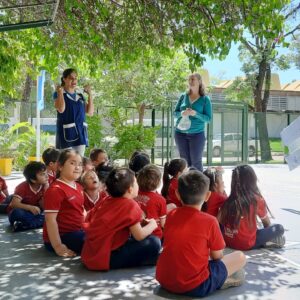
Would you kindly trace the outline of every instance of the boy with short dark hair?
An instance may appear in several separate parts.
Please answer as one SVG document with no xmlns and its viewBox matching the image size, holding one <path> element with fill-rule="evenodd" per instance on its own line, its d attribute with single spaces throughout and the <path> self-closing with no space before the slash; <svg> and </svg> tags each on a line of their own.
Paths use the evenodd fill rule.
<svg viewBox="0 0 300 300">
<path fill-rule="evenodd" d="M 90 223 L 86 224 L 85 232 L 86 232 L 85 240 L 81 256 L 82 261 L 87 268 L 91 270 L 105 270 L 121 268 L 135 267 L 145 265 L 154 265 L 159 254 L 161 243 L 159 239 L 151 234 L 157 225 L 154 219 L 148 220 L 148 224 L 142 227 L 140 223 L 143 212 L 134 200 L 138 193 L 138 187 L 134 173 L 127 168 L 118 168 L 111 171 L 108 176 L 106 181 L 107 191 L 110 195 L 95 212 Z"/>
<path fill-rule="evenodd" d="M 42 155 L 42 158 L 46 166 L 47 173 L 48 175 L 48 179 L 49 185 L 56 179 L 56 175 L 57 169 L 58 163 L 57 165 L 58 158 L 60 154 L 60 151 L 52 147 L 50 147 L 45 150 Z"/>
<path fill-rule="evenodd" d="M 8 214 L 9 221 L 12 226 L 14 231 L 18 231 L 31 229 L 38 228 L 42 227 L 44 222 L 44 214 L 42 213 L 43 207 L 43 199 L 44 193 L 48 185 L 48 177 L 46 167 L 43 163 L 39 162 L 31 162 L 25 166 L 23 173 L 26 179 L 26 180 L 17 186 L 14 193 L 13 198 L 9 206 L 9 216 Z"/>
<path fill-rule="evenodd" d="M 231 286 L 237 286 L 243 283 L 244 275 L 243 267 L 246 262 L 245 255 L 239 251 L 223 256 L 223 251 L 225 244 L 216 218 L 205 213 L 201 212 L 201 205 L 210 197 L 208 178 L 199 171 L 190 171 L 181 175 L 178 180 L 178 195 L 183 203 L 183 206 L 173 210 L 168 214 L 164 231 L 164 248 L 158 260 L 156 271 L 156 278 L 164 288 L 171 292 L 196 297 L 203 297 L 219 289 Z"/>
<path fill-rule="evenodd" d="M 108 156 L 105 150 L 98 148 L 94 148 L 96 149 L 92 149 L 90 153 L 90 157 L 91 161 L 95 168 L 102 163 L 107 163 L 108 161 Z"/>
</svg>

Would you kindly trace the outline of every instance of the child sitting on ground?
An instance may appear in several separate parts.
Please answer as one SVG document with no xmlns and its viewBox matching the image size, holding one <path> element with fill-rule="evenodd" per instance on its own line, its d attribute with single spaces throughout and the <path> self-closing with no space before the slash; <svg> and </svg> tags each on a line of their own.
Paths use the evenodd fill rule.
<svg viewBox="0 0 300 300">
<path fill-rule="evenodd" d="M 84 207 L 87 212 L 93 208 L 100 199 L 100 193 L 104 188 L 104 187 L 103 183 L 99 181 L 99 179 L 97 175 L 94 170 L 89 170 L 82 175 L 81 180 L 82 185 L 84 190 Z"/>
<path fill-rule="evenodd" d="M 217 220 L 213 217 L 205 213 L 201 212 L 201 206 L 209 197 L 209 182 L 207 177 L 200 172 L 192 170 L 185 173 L 180 176 L 178 180 L 178 195 L 184 206 L 172 210 L 167 216 L 164 232 L 164 246 L 157 263 L 156 274 L 156 279 L 160 282 L 161 286 L 171 292 L 186 295 L 193 297 L 203 297 L 213 292 L 218 289 L 242 284 L 244 280 L 244 270 L 242 269 L 246 262 L 245 256 L 240 250 L 227 255 L 223 256 L 223 251 L 225 244 Z"/>
<path fill-rule="evenodd" d="M 135 174 L 137 177 L 138 172 L 145 166 L 149 164 L 150 164 L 150 158 L 148 154 L 144 152 L 139 151 L 135 151 L 132 155 L 129 161 L 129 169 L 131 169 Z"/>
<path fill-rule="evenodd" d="M 209 189 L 211 192 L 210 196 L 207 202 L 205 202 L 202 206 L 202 211 L 214 216 L 217 217 L 220 208 L 226 200 L 227 196 L 224 189 L 224 183 L 222 173 L 223 175 L 223 169 L 220 167 L 215 168 L 213 167 L 209 167 L 211 168 L 207 168 L 203 173 L 210 179 Z"/>
<path fill-rule="evenodd" d="M 91 270 L 104 270 L 133 267 L 144 265 L 155 265 L 161 246 L 160 240 L 151 234 L 157 227 L 157 222 L 153 219 L 148 220 L 148 224 L 142 228 L 141 223 L 143 213 L 134 199 L 138 194 L 138 187 L 134 173 L 127 168 L 119 168 L 113 170 L 109 175 L 106 181 L 107 190 L 110 195 L 96 211 L 91 222 L 86 226 L 86 237 L 81 256 L 82 261 L 87 268 Z"/>
<path fill-rule="evenodd" d="M 107 163 L 108 161 L 108 156 L 105 150 L 98 148 L 94 148 L 96 149 L 92 149 L 89 156 L 92 163 L 95 169 L 98 165 L 99 165 L 103 163 Z"/>
<path fill-rule="evenodd" d="M 82 167 L 83 171 L 82 172 L 83 174 L 88 171 L 93 170 L 95 169 L 93 164 L 90 158 L 86 157 L 82 157 L 82 165 L 83 169 Z"/>
<path fill-rule="evenodd" d="M 87 223 L 91 222 L 92 219 L 96 210 L 102 205 L 105 199 L 109 196 L 106 190 L 106 180 L 110 172 L 114 169 L 112 165 L 110 164 L 102 163 L 96 167 L 96 173 L 99 180 L 101 186 L 99 198 L 101 198 L 95 204 L 93 208 L 89 210 L 86 216 L 85 221 Z"/>
<path fill-rule="evenodd" d="M 139 191 L 138 195 L 135 199 L 143 211 L 147 219 L 154 218 L 159 226 L 154 230 L 152 234 L 162 239 L 163 235 L 163 229 L 165 222 L 167 210 L 166 200 L 156 191 L 160 185 L 161 181 L 161 173 L 158 167 L 151 164 L 146 166 L 140 170 L 137 177 L 137 181 L 139 186 Z"/>
<path fill-rule="evenodd" d="M 84 199 L 82 187 L 77 181 L 80 177 L 82 173 L 82 159 L 79 153 L 74 150 L 63 150 L 60 155 L 58 161 L 58 171 L 57 178 L 45 193 L 45 201 L 44 205 L 45 209 L 45 223 L 43 229 L 43 238 L 46 249 L 50 251 L 54 251 L 59 256 L 70 257 L 80 253 L 84 242 L 84 234 L 82 227 L 84 220 Z"/>
<path fill-rule="evenodd" d="M 252 167 L 248 165 L 242 165 L 235 168 L 232 173 L 231 192 L 228 198 L 224 203 L 220 210 L 218 218 L 220 223 L 224 228 L 223 234 L 227 246 L 231 248 L 242 250 L 256 249 L 262 247 L 283 247 L 285 243 L 284 230 L 283 226 L 279 224 L 272 225 L 268 216 L 268 207 L 257 186 L 257 177 Z M 264 227 L 263 229 L 258 229 L 256 219 L 257 215 L 260 218 Z"/>
<path fill-rule="evenodd" d="M 45 163 L 47 171 L 49 185 L 56 179 L 57 163 L 58 158 L 60 154 L 60 151 L 54 148 L 48 148 L 43 152 L 42 157 L 44 163 Z"/>
<path fill-rule="evenodd" d="M 178 187 L 178 177 L 185 171 L 187 171 L 187 163 L 184 159 L 178 158 L 180 159 L 174 159 L 169 162 L 166 162 L 164 166 L 163 181 L 163 186 L 161 192 L 162 196 L 166 198 L 167 204 L 171 204 L 172 203 L 176 205 L 176 207 L 180 207 L 183 205 L 182 204 L 178 197 L 176 193 L 176 191 Z"/>
<path fill-rule="evenodd" d="M 25 166 L 23 173 L 25 177 L 26 181 L 23 182 L 16 187 L 13 196 L 12 200 L 8 208 L 9 213 L 8 215 L 9 221 L 13 228 L 14 232 L 31 229 L 38 228 L 42 227 L 44 222 L 43 205 L 43 201 L 44 193 L 48 186 L 48 176 L 46 171 L 46 167 L 43 163 L 39 162 L 31 162 Z"/>
<path fill-rule="evenodd" d="M 7 208 L 9 204 L 9 199 L 10 199 L 6 182 L 4 178 L 0 176 L 0 213 L 7 213 Z"/>
</svg>

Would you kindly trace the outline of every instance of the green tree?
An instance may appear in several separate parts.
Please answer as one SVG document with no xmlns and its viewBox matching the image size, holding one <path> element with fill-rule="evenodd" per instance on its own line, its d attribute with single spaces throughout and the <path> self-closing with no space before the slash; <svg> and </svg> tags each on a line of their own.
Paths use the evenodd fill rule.
<svg viewBox="0 0 300 300">
<path fill-rule="evenodd" d="M 291 29 L 291 23 L 288 23 L 289 19 L 297 14 L 300 8 L 300 3 L 295 4 L 295 2 L 289 3 L 289 1 L 271 1 L 268 3 L 261 3 L 260 6 L 250 10 L 242 6 L 238 8 L 239 14 L 244 21 L 245 32 L 240 38 L 241 45 L 239 46 L 240 52 L 239 57 L 244 62 L 242 69 L 247 77 L 244 81 L 236 80 L 230 92 L 235 88 L 241 89 L 235 93 L 237 97 L 245 97 L 249 100 L 249 93 L 244 89 L 247 88 L 252 91 L 254 108 L 257 113 L 258 130 L 259 134 L 261 150 L 261 157 L 262 161 L 272 160 L 266 121 L 266 110 L 270 94 L 271 76 L 272 67 L 276 66 L 282 69 L 288 68 L 289 64 L 286 56 L 279 56 L 277 48 L 282 46 L 287 47 L 288 45 L 287 41 L 288 37 L 300 29 L 300 24 L 293 24 Z M 258 19 L 253 23 L 249 22 L 249 17 Z M 265 21 L 262 16 L 266 16 Z M 272 13 L 268 13 L 269 9 Z"/>
</svg>

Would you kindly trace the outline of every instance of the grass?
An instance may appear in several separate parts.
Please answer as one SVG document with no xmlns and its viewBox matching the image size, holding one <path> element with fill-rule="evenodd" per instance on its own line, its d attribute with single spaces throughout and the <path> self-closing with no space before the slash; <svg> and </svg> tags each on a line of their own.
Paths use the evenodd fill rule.
<svg viewBox="0 0 300 300">
<path fill-rule="evenodd" d="M 284 146 L 283 146 L 280 138 L 271 138 L 269 139 L 270 143 L 271 151 L 274 152 L 279 152 L 283 153 L 284 151 Z"/>
</svg>

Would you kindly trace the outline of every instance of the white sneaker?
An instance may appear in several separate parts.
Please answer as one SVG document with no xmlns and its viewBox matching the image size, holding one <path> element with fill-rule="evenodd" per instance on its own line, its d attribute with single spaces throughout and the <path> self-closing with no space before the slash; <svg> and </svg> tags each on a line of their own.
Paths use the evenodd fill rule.
<svg viewBox="0 0 300 300">
<path fill-rule="evenodd" d="M 286 239 L 285 241 L 285 237 L 286 236 L 283 235 L 279 236 L 275 238 L 274 239 L 267 242 L 266 241 L 265 247 L 268 248 L 281 248 L 285 245 Z"/>
<path fill-rule="evenodd" d="M 245 281 L 245 271 L 243 268 L 238 271 L 234 273 L 226 279 L 221 289 L 225 289 L 231 287 L 236 287 L 242 285 Z"/>
</svg>

